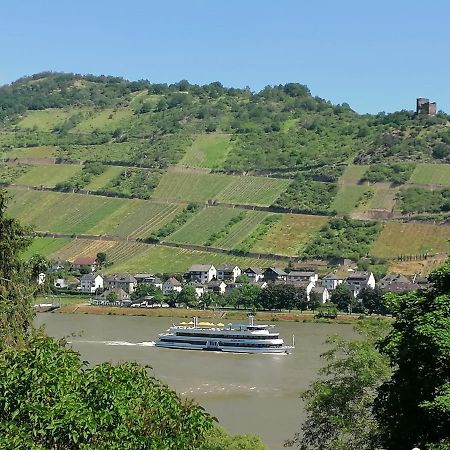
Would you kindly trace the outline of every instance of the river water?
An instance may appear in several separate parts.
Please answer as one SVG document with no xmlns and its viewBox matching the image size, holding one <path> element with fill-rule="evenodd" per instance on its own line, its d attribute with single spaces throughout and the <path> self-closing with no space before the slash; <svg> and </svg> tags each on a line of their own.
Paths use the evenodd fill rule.
<svg viewBox="0 0 450 450">
<path fill-rule="evenodd" d="M 165 331 L 171 324 L 171 319 L 154 317 L 60 314 L 55 313 L 37 314 L 36 325 L 45 324 L 48 334 L 57 338 L 66 337 L 74 349 L 80 352 L 82 358 L 92 363 L 134 361 L 151 366 L 155 376 L 182 394 L 195 399 L 211 413 L 227 431 L 233 434 L 243 434 L 252 433 L 260 435 L 267 446 L 272 450 L 282 450 L 284 440 L 292 437 L 304 419 L 304 414 L 299 396 L 317 376 L 317 371 L 324 364 L 319 355 L 328 349 L 324 342 L 328 335 L 335 334 L 351 338 L 354 334 L 350 325 L 283 322 L 276 323 L 276 329 L 288 344 L 294 333 L 296 347 L 291 355 L 252 355 L 164 349 L 151 346 L 159 333 Z"/>
</svg>

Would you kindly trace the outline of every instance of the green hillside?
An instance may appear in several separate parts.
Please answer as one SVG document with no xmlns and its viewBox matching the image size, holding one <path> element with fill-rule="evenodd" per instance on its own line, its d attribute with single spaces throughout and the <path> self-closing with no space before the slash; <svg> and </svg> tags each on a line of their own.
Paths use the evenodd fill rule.
<svg viewBox="0 0 450 450">
<path fill-rule="evenodd" d="M 389 114 L 359 115 L 346 104 L 336 105 L 312 95 L 306 86 L 295 83 L 267 87 L 259 92 L 224 87 L 219 81 L 201 86 L 182 81 L 171 84 L 157 84 L 146 81 L 131 82 L 118 77 L 47 73 L 25 77 L 0 89 L 0 183 L 12 194 L 10 213 L 39 231 L 72 235 L 111 236 L 111 241 L 93 241 L 97 245 L 80 249 L 71 241 L 54 242 L 41 238 L 35 248 L 40 254 L 60 256 L 82 254 L 104 247 L 123 270 L 145 264 L 140 270 L 168 268 L 171 263 L 150 255 L 177 255 L 177 270 L 193 262 L 200 251 L 189 249 L 189 244 L 235 251 L 234 255 L 205 253 L 212 261 L 236 258 L 248 252 L 259 254 L 269 262 L 271 254 L 294 258 L 374 255 L 381 258 L 424 252 L 441 253 L 448 251 L 448 224 L 450 220 L 450 140 L 449 115 L 426 116 L 404 111 Z M 349 220 L 338 234 L 329 218 L 335 216 L 383 221 L 374 227 Z M 183 246 L 179 249 L 119 241 L 124 238 L 153 240 L 162 235 L 164 241 Z M 394 237 L 406 230 L 411 237 L 416 229 L 423 244 Z M 186 209 L 192 202 L 199 204 L 191 210 Z M 408 228 L 402 228 L 400 221 L 408 221 Z"/>
</svg>

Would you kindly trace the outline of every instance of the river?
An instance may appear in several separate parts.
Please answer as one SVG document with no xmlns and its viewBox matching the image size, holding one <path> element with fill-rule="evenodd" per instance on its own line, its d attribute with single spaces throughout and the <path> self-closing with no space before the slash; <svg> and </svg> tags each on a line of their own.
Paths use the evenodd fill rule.
<svg viewBox="0 0 450 450">
<path fill-rule="evenodd" d="M 284 440 L 291 437 L 299 429 L 304 416 L 299 395 L 314 379 L 323 362 L 319 355 L 328 348 L 323 342 L 329 334 L 338 334 L 344 337 L 355 336 L 350 325 L 283 322 L 274 323 L 286 343 L 290 343 L 294 333 L 296 347 L 291 355 L 254 355 L 163 349 L 152 346 L 159 333 L 166 330 L 171 324 L 171 319 L 151 317 L 62 314 L 54 313 L 37 314 L 36 325 L 45 324 L 48 334 L 57 338 L 66 337 L 74 349 L 80 352 L 82 358 L 92 363 L 134 361 L 151 366 L 155 376 L 182 394 L 195 399 L 211 413 L 227 431 L 233 434 L 243 434 L 252 433 L 260 435 L 270 450 L 282 450 Z"/>
</svg>

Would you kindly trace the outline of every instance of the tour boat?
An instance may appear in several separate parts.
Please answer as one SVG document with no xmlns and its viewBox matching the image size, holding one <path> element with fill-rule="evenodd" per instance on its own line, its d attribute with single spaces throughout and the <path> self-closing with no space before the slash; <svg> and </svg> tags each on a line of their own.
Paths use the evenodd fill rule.
<svg viewBox="0 0 450 450">
<path fill-rule="evenodd" d="M 167 333 L 163 333 L 159 335 L 156 343 L 157 347 L 180 349 L 204 350 L 239 353 L 289 353 L 294 347 L 294 338 L 291 346 L 285 345 L 283 339 L 279 337 L 279 333 L 273 332 L 269 329 L 274 327 L 272 326 L 260 324 L 254 324 L 254 316 L 249 314 L 249 324 L 230 324 L 226 326 L 221 323 L 215 324 L 207 322 L 199 322 L 198 318 L 194 318 L 192 322 L 172 326 Z"/>
</svg>

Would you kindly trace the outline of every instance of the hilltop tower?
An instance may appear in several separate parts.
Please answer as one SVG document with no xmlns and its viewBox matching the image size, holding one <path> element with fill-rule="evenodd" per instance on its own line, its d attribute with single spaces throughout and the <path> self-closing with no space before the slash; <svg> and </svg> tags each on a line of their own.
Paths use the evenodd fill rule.
<svg viewBox="0 0 450 450">
<path fill-rule="evenodd" d="M 416 114 L 436 115 L 437 111 L 436 104 L 436 102 L 430 102 L 429 98 L 424 98 L 420 97 L 422 98 L 417 98 L 416 105 Z"/>
</svg>

